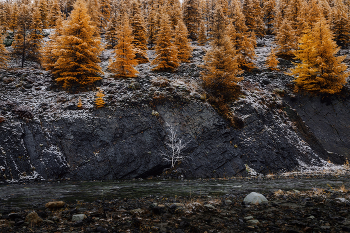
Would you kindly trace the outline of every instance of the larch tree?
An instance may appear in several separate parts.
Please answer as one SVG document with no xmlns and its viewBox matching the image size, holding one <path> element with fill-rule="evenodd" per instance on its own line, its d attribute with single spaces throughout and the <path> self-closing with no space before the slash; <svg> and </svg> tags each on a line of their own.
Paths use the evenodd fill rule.
<svg viewBox="0 0 350 233">
<path fill-rule="evenodd" d="M 63 26 L 63 17 L 61 14 L 56 20 L 56 25 L 54 28 L 55 30 L 51 32 L 51 33 L 49 37 L 50 40 L 43 44 L 40 51 L 41 57 L 40 55 L 41 61 L 41 65 L 47 70 L 53 71 L 55 68 L 55 64 L 57 61 L 59 57 L 59 46 L 57 46 L 61 43 L 59 41 L 62 34 Z"/>
<path fill-rule="evenodd" d="M 112 14 L 110 21 L 107 25 L 105 36 L 105 39 L 107 43 L 107 48 L 110 48 L 108 49 L 114 48 L 117 43 L 117 35 L 118 25 L 117 18 L 116 14 Z"/>
<path fill-rule="evenodd" d="M 106 24 L 110 21 L 111 13 L 111 0 L 100 0 L 100 28 L 102 28 L 104 29 Z"/>
<path fill-rule="evenodd" d="M 96 94 L 95 102 L 96 108 L 100 108 L 104 107 L 105 103 L 103 99 L 103 96 L 104 98 L 105 94 L 103 94 L 103 89 L 102 91 L 99 87 L 98 90 Z"/>
<path fill-rule="evenodd" d="M 197 40 L 198 36 L 198 34 L 197 36 L 199 26 L 200 18 L 199 1 L 197 0 L 185 0 L 183 4 L 183 19 L 189 33 L 189 38 L 193 40 Z"/>
<path fill-rule="evenodd" d="M 177 48 L 178 52 L 178 59 L 182 62 L 189 62 L 190 57 L 192 56 L 191 53 L 193 49 L 188 38 L 188 32 L 186 27 L 183 21 L 181 20 L 182 21 L 178 21 L 178 24 L 175 29 L 175 44 Z"/>
<path fill-rule="evenodd" d="M 206 44 L 207 41 L 206 28 L 204 20 L 202 20 L 200 24 L 198 35 L 198 44 L 202 46 Z"/>
<path fill-rule="evenodd" d="M 50 27 L 56 27 L 57 23 L 57 21 L 62 15 L 61 8 L 58 0 L 53 0 L 52 2 L 52 6 L 50 10 L 49 19 L 49 23 Z"/>
<path fill-rule="evenodd" d="M 7 22 L 8 15 L 7 12 L 5 3 L 0 3 L 0 27 L 1 31 L 0 29 L 0 34 L 2 34 L 6 32 L 8 27 Z"/>
<path fill-rule="evenodd" d="M 334 18 L 333 16 L 332 30 L 334 33 L 334 38 L 337 44 L 343 48 L 347 48 L 349 46 L 350 40 L 350 26 L 349 11 L 346 6 L 342 1 L 337 0 L 335 5 L 333 9 L 334 13 L 333 12 Z"/>
<path fill-rule="evenodd" d="M 117 34 L 117 44 L 115 47 L 115 54 L 114 59 L 111 59 L 108 69 L 113 73 L 116 78 L 125 78 L 136 77 L 138 72 L 135 67 L 138 63 L 135 58 L 135 54 L 134 47 L 132 43 L 133 39 L 131 26 L 130 26 L 128 17 L 125 13 L 123 17 L 122 16 L 123 23 L 120 27 Z"/>
<path fill-rule="evenodd" d="M 9 12 L 8 23 L 9 27 L 14 33 L 18 26 L 18 21 L 19 11 L 18 7 L 17 2 L 14 2 L 14 3 L 10 5 Z"/>
<path fill-rule="evenodd" d="M 152 49 L 154 47 L 157 36 L 158 30 L 158 23 L 159 15 L 156 9 L 152 6 L 151 7 L 148 17 L 148 40 L 149 48 Z"/>
<path fill-rule="evenodd" d="M 202 73 L 203 86 L 211 96 L 218 99 L 222 102 L 229 101 L 237 90 L 237 82 L 243 79 L 236 76 L 242 73 L 237 60 L 236 52 L 231 39 L 227 34 L 228 30 L 225 31 L 226 23 L 219 19 L 223 19 L 224 17 L 221 7 L 217 7 L 214 16 L 214 31 L 210 49 L 204 57 L 204 63 L 203 68 L 205 69 Z"/>
<path fill-rule="evenodd" d="M 2 36 L 0 36 L 0 68 L 5 68 L 7 67 L 7 63 L 8 55 L 7 51 L 3 43 L 2 44 L 3 40 Z"/>
<path fill-rule="evenodd" d="M 168 12 L 171 24 L 172 29 L 175 30 L 175 28 L 179 21 L 182 20 L 182 15 L 181 4 L 179 0 L 168 0 Z"/>
<path fill-rule="evenodd" d="M 75 3 L 69 19 L 65 23 L 62 32 L 62 36 L 60 36 L 57 50 L 58 52 L 58 58 L 52 71 L 56 78 L 56 81 L 65 88 L 76 86 L 80 88 L 84 88 L 101 79 L 100 75 L 103 74 L 102 70 L 98 63 L 100 62 L 98 57 L 102 50 L 100 43 L 100 38 L 96 36 L 96 28 L 90 20 L 90 17 L 84 0 L 77 0 Z"/>
<path fill-rule="evenodd" d="M 40 9 L 39 8 L 35 8 L 33 14 L 33 19 L 30 27 L 30 31 L 28 45 L 28 58 L 33 61 L 41 63 L 40 62 L 40 51 L 43 37 L 42 34 L 42 30 L 43 26 Z"/>
<path fill-rule="evenodd" d="M 140 10 L 140 4 L 136 3 L 132 4 L 137 6 L 133 7 L 135 8 L 131 17 L 131 23 L 133 40 L 132 42 L 135 48 L 136 59 L 138 60 L 138 63 L 145 63 L 149 62 L 148 56 L 147 53 L 147 31 L 144 20 L 143 16 Z"/>
<path fill-rule="evenodd" d="M 47 0 L 39 0 L 39 5 L 38 5 L 40 13 L 40 17 L 42 22 L 42 26 L 43 28 L 47 28 L 49 26 L 49 22 L 48 18 L 49 20 L 48 12 L 49 14 L 48 4 Z"/>
<path fill-rule="evenodd" d="M 301 62 L 294 64 L 297 66 L 289 73 L 295 77 L 295 90 L 298 91 L 300 90 L 309 92 L 315 94 L 334 94 L 339 93 L 344 85 L 349 74 L 346 70 L 347 66 L 342 62 L 345 58 L 345 56 L 336 56 L 339 49 L 333 39 L 333 35 L 328 24 L 324 18 L 321 18 L 319 22 L 315 23 L 312 29 L 306 31 L 299 41 L 299 48 L 295 53 L 296 58 Z"/>
<path fill-rule="evenodd" d="M 17 57 L 20 58 L 21 62 L 21 66 L 23 69 L 25 61 L 28 56 L 28 45 L 29 43 L 28 32 L 30 28 L 32 18 L 31 17 L 29 6 L 22 4 L 19 9 L 19 13 L 16 22 L 17 20 L 17 30 L 14 37 L 14 41 L 12 45 L 13 49 L 12 54 Z"/>
<path fill-rule="evenodd" d="M 266 60 L 266 65 L 268 69 L 273 70 L 278 70 L 278 65 L 279 61 L 277 59 L 276 52 L 275 54 L 275 50 L 276 49 L 272 48 L 270 53 Z"/>
<path fill-rule="evenodd" d="M 242 10 L 241 4 L 239 0 L 233 0 L 234 8 L 234 17 L 232 18 L 232 22 L 236 32 L 236 34 L 230 33 L 231 39 L 236 50 L 237 56 L 237 61 L 241 69 L 249 70 L 254 68 L 255 66 L 253 62 L 255 58 L 255 54 L 256 38 L 254 34 L 249 32 L 247 27 L 245 23 L 245 17 Z"/>
<path fill-rule="evenodd" d="M 324 17 L 323 14 L 322 9 L 320 5 L 318 0 L 310 0 L 308 4 L 309 11 L 307 15 L 307 18 L 305 19 L 308 23 L 309 27 L 312 29 L 317 22 L 323 17 Z"/>
<path fill-rule="evenodd" d="M 244 5 L 243 7 L 243 11 L 245 15 L 246 22 L 245 22 L 250 31 L 254 31 L 255 35 L 261 38 L 265 35 L 265 25 L 263 19 L 263 13 L 262 9 L 260 5 L 260 0 L 246 0 Z"/>
<path fill-rule="evenodd" d="M 278 50 L 277 55 L 280 57 L 290 58 L 294 56 L 294 52 L 297 47 L 297 37 L 295 36 L 295 32 L 287 19 L 285 19 L 279 29 L 276 38 L 276 43 L 278 46 Z"/>
<path fill-rule="evenodd" d="M 150 63 L 157 66 L 151 70 L 158 71 L 167 71 L 174 72 L 176 68 L 180 65 L 179 62 L 180 62 L 177 56 L 178 51 L 176 47 L 172 41 L 172 33 L 170 21 L 168 16 L 163 9 L 161 16 L 161 23 L 159 31 L 157 37 L 155 51 L 156 49 L 156 58 Z"/>
<path fill-rule="evenodd" d="M 273 33 L 273 24 L 275 16 L 275 14 L 274 10 L 276 6 L 276 0 L 265 0 L 263 4 L 263 9 L 264 19 L 266 27 L 266 32 L 269 36 L 270 35 Z"/>
</svg>

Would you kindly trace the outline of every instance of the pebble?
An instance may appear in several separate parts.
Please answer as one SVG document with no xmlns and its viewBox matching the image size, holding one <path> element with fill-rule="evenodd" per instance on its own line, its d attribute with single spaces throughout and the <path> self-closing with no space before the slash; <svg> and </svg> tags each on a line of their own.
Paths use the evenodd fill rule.
<svg viewBox="0 0 350 233">
<path fill-rule="evenodd" d="M 88 217 L 84 214 L 76 214 L 72 216 L 72 221 L 75 222 L 81 221 L 85 219 L 86 218 Z"/>
<path fill-rule="evenodd" d="M 268 201 L 263 195 L 255 192 L 252 192 L 246 196 L 243 201 L 246 204 L 258 204 L 267 203 Z"/>
</svg>

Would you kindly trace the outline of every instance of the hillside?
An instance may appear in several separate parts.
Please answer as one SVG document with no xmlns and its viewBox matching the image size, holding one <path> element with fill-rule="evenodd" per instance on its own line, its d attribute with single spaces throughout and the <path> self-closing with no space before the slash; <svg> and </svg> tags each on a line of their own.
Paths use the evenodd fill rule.
<svg viewBox="0 0 350 233">
<path fill-rule="evenodd" d="M 247 175 L 246 165 L 260 173 L 265 174 L 304 169 L 310 166 L 328 166 L 327 159 L 339 165 L 345 163 L 344 156 L 349 157 L 349 130 L 346 130 L 348 118 L 348 95 L 323 101 L 318 97 L 310 97 L 293 93 L 288 86 L 293 78 L 284 74 L 288 66 L 282 67 L 281 71 L 270 71 L 264 68 L 264 60 L 270 49 L 272 37 L 266 37 L 257 48 L 257 69 L 244 73 L 244 80 L 240 84 L 242 91 L 238 99 L 229 106 L 232 112 L 240 121 L 242 125 L 238 128 L 231 127 L 228 121 L 221 117 L 207 101 L 199 76 L 203 55 L 207 47 L 194 45 L 193 57 L 190 63 L 181 65 L 176 73 L 152 72 L 149 64 L 138 65 L 139 77 L 126 79 L 115 79 L 106 77 L 99 85 L 106 95 L 104 99 L 106 103 L 105 108 L 95 109 L 94 102 L 96 91 L 90 91 L 74 94 L 68 93 L 56 86 L 48 72 L 33 68 L 2 70 L 0 80 L 1 96 L 0 108 L 4 121 L 0 124 L 1 166 L 1 181 L 11 181 L 31 179 L 60 179 L 93 180 L 143 178 L 160 175 L 170 164 L 163 159 L 163 153 L 171 153 L 166 144 L 169 140 L 168 124 L 174 126 L 181 138 L 188 143 L 182 153 L 188 157 L 177 165 L 171 176 L 193 178 L 225 177 Z M 82 101 L 82 109 L 77 107 L 79 97 Z M 151 59 L 154 51 L 148 51 Z M 280 59 L 281 64 L 288 62 Z"/>
</svg>

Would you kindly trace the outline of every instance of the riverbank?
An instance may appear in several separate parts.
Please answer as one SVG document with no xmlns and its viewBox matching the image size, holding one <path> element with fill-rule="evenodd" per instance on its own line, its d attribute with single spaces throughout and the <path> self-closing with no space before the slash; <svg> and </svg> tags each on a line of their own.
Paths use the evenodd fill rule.
<svg viewBox="0 0 350 233">
<path fill-rule="evenodd" d="M 144 180 L 109 182 L 79 182 L 11 185 L 1 186 L 0 203 L 0 232 L 178 232 L 329 232 L 350 232 L 350 184 L 348 175 L 332 176 L 327 176 L 322 177 L 304 178 L 288 178 L 274 177 L 266 178 L 219 180 L 192 180 L 176 181 Z M 243 203 L 244 197 L 252 191 L 259 192 L 267 198 L 268 203 L 259 205 L 247 205 Z M 18 194 L 28 192 L 23 200 L 27 205 L 20 204 Z M 60 204 L 47 204 L 49 200 Z M 19 190 L 13 194 L 12 190 Z M 18 198 L 11 199 L 11 195 Z M 70 197 L 64 194 L 71 193 Z M 3 194 L 7 192 L 8 196 Z"/>
</svg>

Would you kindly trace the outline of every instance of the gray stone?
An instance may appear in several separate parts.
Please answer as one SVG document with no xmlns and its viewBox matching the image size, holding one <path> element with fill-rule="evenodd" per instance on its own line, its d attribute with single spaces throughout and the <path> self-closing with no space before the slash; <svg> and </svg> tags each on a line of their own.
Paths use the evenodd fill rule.
<svg viewBox="0 0 350 233">
<path fill-rule="evenodd" d="M 247 221 L 248 225 L 258 225 L 259 223 L 259 221 L 255 219 L 252 219 Z"/>
<path fill-rule="evenodd" d="M 72 216 L 72 222 L 75 222 L 82 221 L 86 218 L 88 217 L 84 214 L 76 214 Z"/>
<path fill-rule="evenodd" d="M 252 192 L 246 196 L 243 201 L 246 204 L 258 204 L 267 203 L 268 201 L 263 195 L 255 192 Z"/>
</svg>

